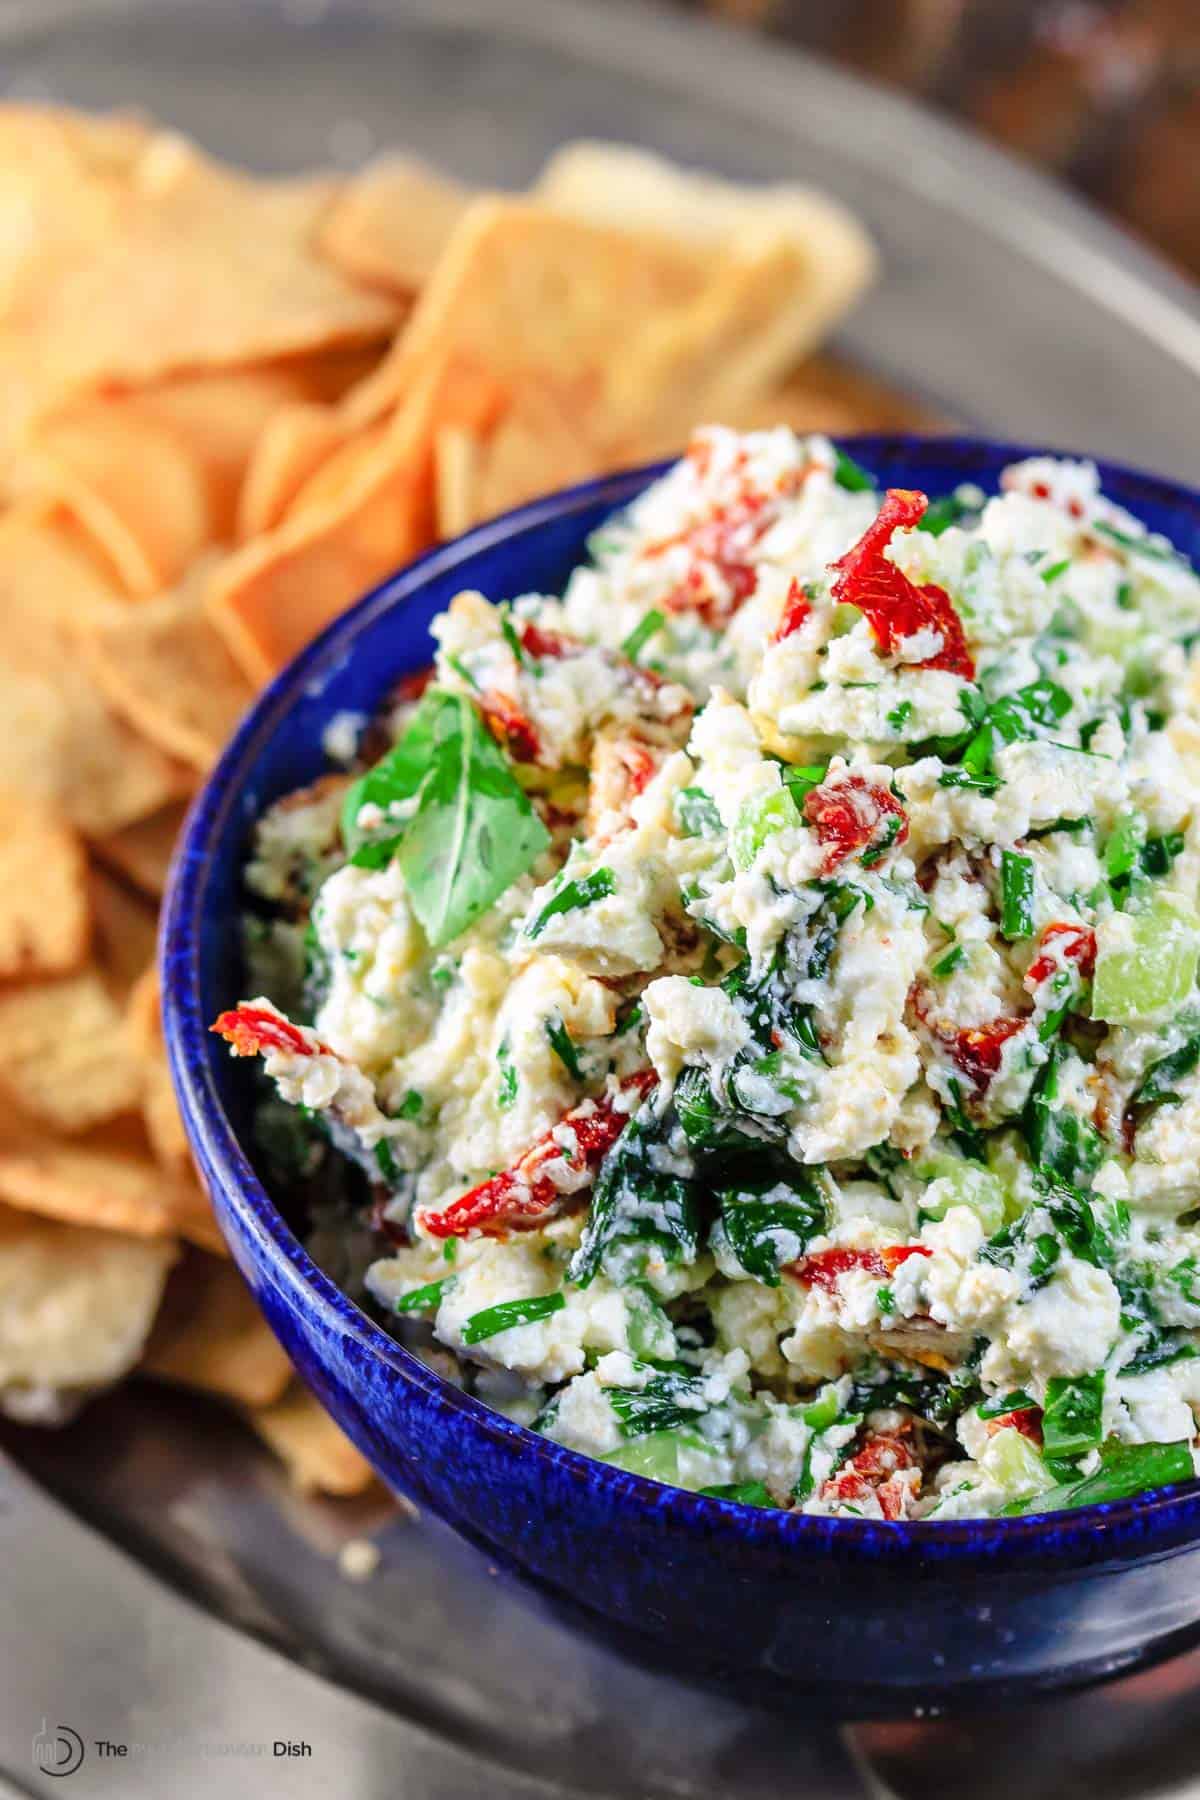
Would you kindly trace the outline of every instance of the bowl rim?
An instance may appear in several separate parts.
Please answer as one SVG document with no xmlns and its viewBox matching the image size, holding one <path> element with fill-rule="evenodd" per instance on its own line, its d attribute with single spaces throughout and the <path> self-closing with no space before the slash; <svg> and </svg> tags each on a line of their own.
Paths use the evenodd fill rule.
<svg viewBox="0 0 1200 1800">
<path fill-rule="evenodd" d="M 362 633 L 425 586 L 467 560 L 599 503 L 625 505 L 676 461 L 672 458 L 608 473 L 531 501 L 434 548 L 384 579 L 327 626 L 257 696 L 195 799 L 171 863 L 159 936 L 164 1031 L 171 1073 L 189 1140 L 207 1184 L 222 1191 L 238 1227 L 288 1290 L 293 1304 L 317 1315 L 324 1327 L 350 1337 L 367 1355 L 500 1449 L 541 1461 L 562 1478 L 608 1489 L 616 1503 L 632 1503 L 672 1529 L 718 1544 L 778 1552 L 835 1552 L 841 1558 L 1035 1569 L 1048 1563 L 1104 1561 L 1103 1548 L 1119 1559 L 1133 1544 L 1152 1554 L 1151 1529 L 1178 1536 L 1180 1526 L 1200 1530 L 1200 1478 L 1085 1508 L 1012 1517 L 881 1521 L 815 1515 L 758 1507 L 663 1484 L 598 1461 L 523 1427 L 434 1372 L 366 1313 L 318 1267 L 289 1227 L 254 1170 L 219 1099 L 209 1062 L 211 1041 L 201 1003 L 198 954 L 214 845 L 234 826 L 244 778 L 267 745 L 286 725 L 295 701 L 340 669 Z M 960 433 L 878 432 L 838 435 L 832 441 L 867 459 L 934 456 L 962 463 L 961 480 L 992 477 L 1005 463 L 1042 455 L 1086 454 Z M 1089 457 L 1121 503 L 1136 511 L 1139 501 L 1181 507 L 1200 517 L 1200 493 L 1166 477 Z"/>
</svg>

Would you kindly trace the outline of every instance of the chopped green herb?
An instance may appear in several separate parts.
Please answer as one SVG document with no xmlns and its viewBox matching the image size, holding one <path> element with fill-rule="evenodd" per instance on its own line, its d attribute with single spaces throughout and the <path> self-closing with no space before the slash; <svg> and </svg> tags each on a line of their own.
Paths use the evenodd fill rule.
<svg viewBox="0 0 1200 1800">
<path fill-rule="evenodd" d="M 698 1492 L 703 1495 L 757 1507 L 773 1507 L 775 1504 L 764 1484 L 756 1480 L 743 1483 L 699 1488 Z"/>
<path fill-rule="evenodd" d="M 675 810 L 684 834 L 689 837 L 716 837 L 721 835 L 723 828 L 719 811 L 713 798 L 701 788 L 693 786 L 680 791 L 675 798 Z"/>
<path fill-rule="evenodd" d="M 913 702 L 909 700 L 904 700 L 886 714 L 886 721 L 894 730 L 901 731 L 910 721 L 914 717 L 915 709 Z"/>
<path fill-rule="evenodd" d="M 957 943 L 932 965 L 931 972 L 935 978 L 945 978 L 967 962 L 967 951 L 963 945 Z"/>
<path fill-rule="evenodd" d="M 506 604 L 502 604 L 498 610 L 502 633 L 519 667 L 526 667 L 529 659 L 520 638 L 512 621 L 511 608 Z"/>
<path fill-rule="evenodd" d="M 497 1052 L 497 1062 L 500 1070 L 497 1094 L 497 1107 L 501 1110 L 509 1110 L 516 1102 L 519 1083 L 518 1073 L 511 1061 L 511 1050 L 507 1037 L 501 1043 Z"/>
<path fill-rule="evenodd" d="M 612 870 L 602 866 L 584 877 L 566 882 L 548 901 L 534 920 L 526 929 L 525 935 L 530 941 L 540 936 L 551 919 L 591 905 L 616 892 L 616 884 Z"/>
<path fill-rule="evenodd" d="M 952 526 L 957 525 L 974 510 L 962 501 L 954 493 L 932 499 L 917 527 L 932 536 L 939 536 Z"/>
<path fill-rule="evenodd" d="M 1190 1038 L 1178 1049 L 1153 1064 L 1132 1096 L 1131 1105 L 1136 1108 L 1148 1108 L 1167 1103 L 1181 1103 L 1182 1097 L 1177 1087 L 1200 1063 L 1200 1033 Z"/>
<path fill-rule="evenodd" d="M 1074 1378 L 1052 1377 L 1047 1384 L 1042 1423 L 1044 1448 L 1049 1456 L 1076 1457 L 1099 1446 L 1103 1435 L 1102 1420 L 1105 1379 L 1104 1370 Z"/>
<path fill-rule="evenodd" d="M 1005 1516 L 1070 1509 L 1127 1498 L 1151 1489 L 1191 1479 L 1194 1473 L 1190 1446 L 1187 1442 L 1170 1443 L 1124 1444 L 1108 1439 L 1101 1447 L 1102 1465 L 1094 1474 L 1074 1481 L 1069 1480 L 1045 1491 L 1012 1503 L 1002 1509 Z"/>
<path fill-rule="evenodd" d="M 978 1404 L 976 1410 L 979 1417 L 986 1420 L 1006 1415 L 1012 1412 L 1026 1410 L 1034 1407 L 1036 1403 L 1024 1389 L 1010 1391 L 1001 1396 L 988 1398 Z"/>
<path fill-rule="evenodd" d="M 546 1035 L 551 1047 L 570 1077 L 578 1083 L 584 1079 L 577 1049 L 566 1028 L 560 1015 L 556 1012 L 545 1020 Z"/>
</svg>

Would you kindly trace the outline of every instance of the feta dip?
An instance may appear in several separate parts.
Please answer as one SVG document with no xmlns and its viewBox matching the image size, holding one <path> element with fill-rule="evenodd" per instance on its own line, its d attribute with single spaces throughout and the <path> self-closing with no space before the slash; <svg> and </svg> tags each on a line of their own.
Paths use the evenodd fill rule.
<svg viewBox="0 0 1200 1800">
<path fill-rule="evenodd" d="M 1193 1475 L 1200 1387 L 1200 664 L 1200 582 L 1187 561 L 1102 493 L 1092 464 L 1036 457 L 1006 470 L 998 494 L 879 491 L 870 475 L 824 438 L 706 428 L 679 463 L 597 533 L 561 596 L 461 594 L 435 623 L 436 663 L 339 753 L 342 770 L 273 806 L 259 824 L 246 871 L 250 999 L 216 1023 L 236 1052 L 264 1059 L 258 1141 L 270 1172 L 309 1201 L 314 1254 L 384 1313 L 433 1365 L 537 1432 L 623 1470 L 761 1506 L 885 1520 L 1027 1513 L 1122 1497 Z"/>
</svg>

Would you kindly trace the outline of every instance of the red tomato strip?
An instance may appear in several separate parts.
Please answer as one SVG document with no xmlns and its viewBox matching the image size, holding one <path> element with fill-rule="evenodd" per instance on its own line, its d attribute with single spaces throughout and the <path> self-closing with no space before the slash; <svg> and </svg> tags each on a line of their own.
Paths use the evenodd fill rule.
<svg viewBox="0 0 1200 1800">
<path fill-rule="evenodd" d="M 976 667 L 967 646 L 963 625 L 947 593 L 935 585 L 916 586 L 884 553 L 896 529 L 917 526 L 928 505 L 927 495 L 915 490 L 889 489 L 879 513 L 857 544 L 831 567 L 834 574 L 831 590 L 834 601 L 856 607 L 868 620 L 880 650 L 887 654 L 895 651 L 902 640 L 932 626 L 942 638 L 941 649 L 915 667 L 949 671 L 971 681 Z"/>
<path fill-rule="evenodd" d="M 244 1004 L 222 1013 L 209 1029 L 227 1040 L 235 1056 L 247 1056 L 267 1053 L 273 1050 L 300 1055 L 333 1054 L 323 1043 L 312 1041 L 293 1023 L 271 1010 Z"/>
<path fill-rule="evenodd" d="M 426 1232 L 437 1238 L 464 1237 L 475 1231 L 491 1237 L 505 1237 L 509 1231 L 534 1228 L 554 1213 L 566 1196 L 562 1188 L 543 1172 L 547 1165 L 565 1160 L 574 1172 L 594 1171 L 629 1122 L 630 1113 L 617 1110 L 611 1099 L 605 1098 L 573 1108 L 558 1125 L 542 1135 L 512 1168 L 490 1178 L 437 1212 L 423 1211 L 419 1219 Z M 622 1083 L 623 1092 L 644 1095 L 656 1085 L 658 1077 L 653 1070 L 644 1070 Z M 577 1143 L 574 1151 L 567 1152 L 555 1134 L 565 1126 L 570 1127 Z"/>
</svg>

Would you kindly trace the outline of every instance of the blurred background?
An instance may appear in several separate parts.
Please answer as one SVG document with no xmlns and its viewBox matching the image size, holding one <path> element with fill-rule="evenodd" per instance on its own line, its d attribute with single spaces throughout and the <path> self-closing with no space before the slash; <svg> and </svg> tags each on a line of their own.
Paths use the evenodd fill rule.
<svg viewBox="0 0 1200 1800">
<path fill-rule="evenodd" d="M 1200 7 L 1192 0 L 675 0 L 683 12 L 704 12 L 752 31 L 818 51 L 862 74 L 917 96 L 1063 179 L 1193 276 L 1200 275 Z"/>
</svg>

